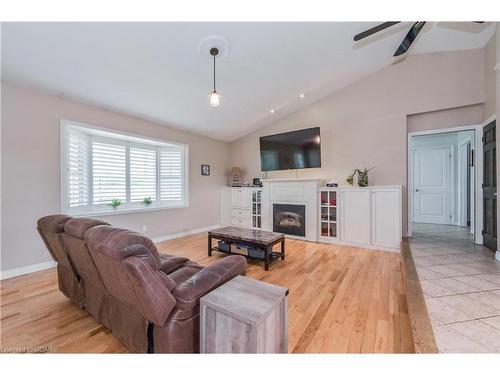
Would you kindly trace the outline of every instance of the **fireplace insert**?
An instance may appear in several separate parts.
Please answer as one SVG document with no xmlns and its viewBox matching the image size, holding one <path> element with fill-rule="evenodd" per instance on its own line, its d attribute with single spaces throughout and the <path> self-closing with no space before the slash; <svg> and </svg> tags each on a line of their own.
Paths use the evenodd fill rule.
<svg viewBox="0 0 500 375">
<path fill-rule="evenodd" d="M 305 237 L 305 205 L 287 204 L 273 204 L 273 231 L 286 234 L 297 236 Z"/>
</svg>

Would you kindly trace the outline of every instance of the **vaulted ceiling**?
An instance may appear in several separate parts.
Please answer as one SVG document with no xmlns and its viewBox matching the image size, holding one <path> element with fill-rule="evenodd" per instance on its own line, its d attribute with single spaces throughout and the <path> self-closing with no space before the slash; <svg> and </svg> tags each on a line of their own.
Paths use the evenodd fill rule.
<svg viewBox="0 0 500 375">
<path fill-rule="evenodd" d="M 180 129 L 226 141 L 234 140 L 382 68 L 394 62 L 393 54 L 412 23 L 404 22 L 360 42 L 353 42 L 353 35 L 377 24 L 377 22 L 333 22 L 329 23 L 3 23 L 2 28 L 2 79 L 143 118 Z M 426 24 L 411 50 L 410 54 L 483 48 L 494 33 L 494 24 L 430 22 Z M 219 35 L 227 44 L 222 52 L 227 55 L 217 63 L 217 89 L 222 95 L 222 105 L 217 108 L 208 106 L 208 95 L 212 87 L 212 62 L 206 55 L 204 39 Z"/>
</svg>

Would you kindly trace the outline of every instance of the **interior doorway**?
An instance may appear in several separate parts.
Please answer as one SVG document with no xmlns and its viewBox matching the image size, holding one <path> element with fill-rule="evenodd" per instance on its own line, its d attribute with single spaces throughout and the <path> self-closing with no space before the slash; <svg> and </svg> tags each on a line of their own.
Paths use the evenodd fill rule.
<svg viewBox="0 0 500 375">
<path fill-rule="evenodd" d="M 408 137 L 408 233 L 411 237 L 414 226 L 439 225 L 445 225 L 463 228 L 459 232 L 468 233 L 473 243 L 483 244 L 482 231 L 483 213 L 482 190 L 482 126 L 467 126 L 465 127 L 410 133 Z"/>
</svg>

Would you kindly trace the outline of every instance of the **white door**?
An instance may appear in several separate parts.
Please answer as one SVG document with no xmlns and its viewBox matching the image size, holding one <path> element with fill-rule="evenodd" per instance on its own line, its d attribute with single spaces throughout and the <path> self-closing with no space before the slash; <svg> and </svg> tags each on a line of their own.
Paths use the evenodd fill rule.
<svg viewBox="0 0 500 375">
<path fill-rule="evenodd" d="M 341 190 L 341 208 L 342 212 L 341 219 L 341 240 L 352 243 L 366 244 L 370 244 L 370 190 L 367 188 L 349 188 Z"/>
<path fill-rule="evenodd" d="M 413 221 L 420 223 L 451 224 L 451 185 L 450 181 L 451 177 L 452 154 L 453 150 L 451 146 L 443 146 L 445 147 L 422 148 L 413 151 Z"/>
</svg>

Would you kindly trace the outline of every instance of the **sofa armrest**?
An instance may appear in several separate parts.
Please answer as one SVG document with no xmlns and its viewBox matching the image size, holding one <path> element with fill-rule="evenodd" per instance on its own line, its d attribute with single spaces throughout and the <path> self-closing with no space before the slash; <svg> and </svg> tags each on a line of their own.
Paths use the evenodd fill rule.
<svg viewBox="0 0 500 375">
<path fill-rule="evenodd" d="M 178 308 L 183 309 L 188 309 L 196 307 L 199 303 L 200 298 L 214 289 L 240 274 L 244 274 L 247 262 L 243 256 L 239 255 L 230 255 L 203 269 L 184 282 L 177 286 L 172 292 L 173 295 L 177 301 Z"/>
</svg>

